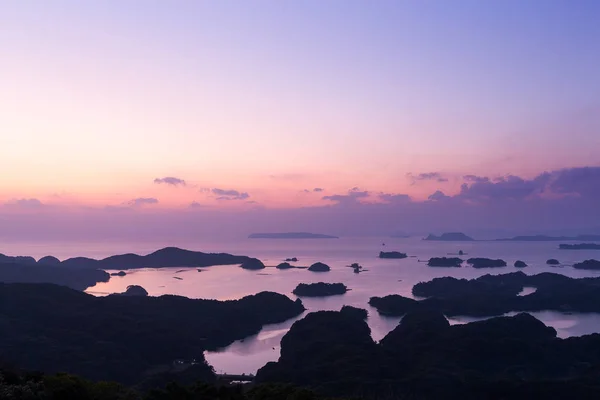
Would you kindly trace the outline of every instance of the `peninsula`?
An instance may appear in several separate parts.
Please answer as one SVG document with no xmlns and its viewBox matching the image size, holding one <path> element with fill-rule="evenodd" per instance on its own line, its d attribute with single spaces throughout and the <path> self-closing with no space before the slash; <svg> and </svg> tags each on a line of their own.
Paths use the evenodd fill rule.
<svg viewBox="0 0 600 400">
<path fill-rule="evenodd" d="M 281 233 L 253 233 L 248 236 L 248 238 L 253 239 L 338 239 L 339 237 L 331 235 L 310 233 L 304 232 L 285 232 Z"/>
<path fill-rule="evenodd" d="M 528 235 L 517 236 L 510 238 L 506 238 L 496 239 L 496 241 L 600 241 L 600 235 L 592 234 L 583 234 L 575 236 L 554 236 L 540 235 L 536 235 L 526 236 Z"/>
</svg>

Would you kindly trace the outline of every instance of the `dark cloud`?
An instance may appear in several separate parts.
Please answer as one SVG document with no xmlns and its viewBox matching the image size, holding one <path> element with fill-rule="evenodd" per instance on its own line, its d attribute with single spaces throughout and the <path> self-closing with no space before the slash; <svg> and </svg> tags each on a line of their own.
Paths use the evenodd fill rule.
<svg viewBox="0 0 600 400">
<path fill-rule="evenodd" d="M 322 192 L 325 190 L 322 188 L 317 188 L 319 187 L 315 188 L 314 187 L 313 192 Z"/>
<path fill-rule="evenodd" d="M 379 199 L 387 203 L 392 203 L 397 204 L 410 202 L 411 200 L 410 196 L 409 196 L 405 194 L 394 194 L 382 193 L 378 195 Z"/>
<path fill-rule="evenodd" d="M 435 201 L 440 201 L 451 198 L 450 197 L 450 196 L 445 195 L 442 191 L 438 190 L 435 192 L 429 196 L 428 195 L 428 200 Z"/>
<path fill-rule="evenodd" d="M 134 207 L 137 207 L 145 205 L 151 205 L 159 203 L 158 199 L 154 198 L 137 198 L 128 202 L 127 204 Z"/>
<path fill-rule="evenodd" d="M 439 172 L 431 172 L 427 173 L 422 173 L 415 175 L 411 173 L 406 174 L 413 183 L 415 183 L 418 181 L 435 181 L 441 183 L 448 182 L 448 179 L 445 177 Z"/>
<path fill-rule="evenodd" d="M 473 175 L 466 175 L 462 177 L 466 182 L 479 183 L 488 182 L 491 180 L 487 177 L 485 177 Z"/>
<path fill-rule="evenodd" d="M 354 187 L 348 191 L 348 194 L 344 195 L 335 195 L 323 196 L 322 199 L 332 201 L 340 205 L 351 204 L 359 203 L 358 199 L 369 197 L 369 191 L 360 191 L 359 187 Z"/>
<path fill-rule="evenodd" d="M 33 198 L 24 198 L 20 199 L 16 199 L 5 203 L 5 205 L 10 206 L 18 207 L 21 208 L 34 209 L 43 207 L 44 205 L 39 199 Z"/>
<path fill-rule="evenodd" d="M 251 196 L 246 192 L 240 192 L 236 190 L 227 190 L 216 188 L 214 188 L 210 191 L 217 196 L 216 200 L 244 200 L 249 198 Z"/>
<path fill-rule="evenodd" d="M 460 192 L 456 197 L 469 200 L 522 200 L 542 193 L 547 182 L 548 178 L 548 174 L 542 174 L 531 180 L 527 180 L 517 176 L 511 175 L 496 178 L 492 180 L 479 179 L 473 180 L 471 184 L 462 183 Z"/>
<path fill-rule="evenodd" d="M 186 181 L 182 179 L 174 177 L 165 177 L 163 178 L 158 178 L 154 179 L 154 183 L 157 184 L 165 184 L 173 186 L 186 186 Z"/>
<path fill-rule="evenodd" d="M 546 173 L 546 179 L 548 182 L 547 190 L 553 193 L 558 194 L 575 195 L 583 197 L 591 197 L 596 198 L 600 203 L 600 167 L 583 167 L 579 168 L 575 168 L 559 170 L 552 173 Z"/>
</svg>

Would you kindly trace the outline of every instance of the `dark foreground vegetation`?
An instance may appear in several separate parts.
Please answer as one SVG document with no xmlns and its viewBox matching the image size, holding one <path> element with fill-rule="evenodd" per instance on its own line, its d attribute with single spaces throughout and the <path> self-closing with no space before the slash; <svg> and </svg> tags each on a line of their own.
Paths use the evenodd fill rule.
<svg viewBox="0 0 600 400">
<path fill-rule="evenodd" d="M 346 286 L 342 283 L 327 283 L 319 282 L 310 284 L 300 283 L 293 291 L 293 293 L 298 296 L 315 297 L 324 297 L 328 296 L 345 294 L 348 290 Z"/>
<path fill-rule="evenodd" d="M 376 308 L 381 314 L 392 315 L 403 315 L 409 312 L 422 309 L 439 310 L 446 315 L 485 316 L 501 315 L 513 311 L 536 311 L 551 310 L 565 312 L 600 312 L 600 278 L 570 278 L 560 274 L 546 273 L 529 276 L 520 271 L 502 275 L 485 275 L 476 279 L 468 280 L 449 277 L 436 278 L 428 282 L 422 282 L 415 285 L 412 290 L 413 295 L 427 298 L 419 301 L 397 295 L 371 298 L 369 304 Z M 518 295 L 526 287 L 535 287 L 536 291 L 525 296 Z"/>
<path fill-rule="evenodd" d="M 258 333 L 263 325 L 285 321 L 302 313 L 304 308 L 300 300 L 293 301 L 287 297 L 276 293 L 264 292 L 232 301 L 198 300 L 169 295 L 158 297 L 136 296 L 118 296 L 96 297 L 61 286 L 46 284 L 0 284 L 0 360 L 30 370 L 40 370 L 48 373 L 67 372 L 98 380 L 111 380 L 132 384 L 171 372 L 175 359 L 195 360 L 196 376 L 206 379 L 214 378 L 213 370 L 204 362 L 203 352 L 226 346 L 236 340 Z"/>
<path fill-rule="evenodd" d="M 155 388 L 128 387 L 118 383 L 102 381 L 96 382 L 63 373 L 52 375 L 33 372 L 24 372 L 13 369 L 3 368 L 0 372 L 0 397 L 4 400 L 285 400 L 289 399 L 308 400 L 318 400 L 324 398 L 309 390 L 289 385 L 256 385 L 247 388 L 239 385 L 229 386 L 216 383 L 210 383 L 199 381 L 191 384 L 171 383 Z"/>
<path fill-rule="evenodd" d="M 564 399 L 593 399 L 600 395 L 600 335 L 591 335 L 578 338 L 558 339 L 554 330 L 528 314 L 519 314 L 513 317 L 501 317 L 452 327 L 441 313 L 429 310 L 420 310 L 406 315 L 398 326 L 377 345 L 371 337 L 368 325 L 360 318 L 343 312 L 323 311 L 309 314 L 303 319 L 296 322 L 282 340 L 281 356 L 278 362 L 270 362 L 258 371 L 256 379 L 258 383 L 274 382 L 287 383 L 308 387 L 323 395 L 387 399 L 522 399 L 541 398 Z"/>
</svg>

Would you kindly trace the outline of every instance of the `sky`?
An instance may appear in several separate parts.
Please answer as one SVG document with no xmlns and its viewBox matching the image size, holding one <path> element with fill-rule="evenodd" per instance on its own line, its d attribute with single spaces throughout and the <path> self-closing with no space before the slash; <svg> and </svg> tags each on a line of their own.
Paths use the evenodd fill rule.
<svg viewBox="0 0 600 400">
<path fill-rule="evenodd" d="M 382 1 L 153 1 L 109 0 L 100 2 L 26 0 L 0 3 L 0 238 L 63 238 L 171 235 L 196 236 L 269 230 L 282 231 L 311 230 L 342 235 L 381 234 L 467 229 L 473 231 L 600 231 L 600 90 L 600 2 L 590 0 Z"/>
</svg>

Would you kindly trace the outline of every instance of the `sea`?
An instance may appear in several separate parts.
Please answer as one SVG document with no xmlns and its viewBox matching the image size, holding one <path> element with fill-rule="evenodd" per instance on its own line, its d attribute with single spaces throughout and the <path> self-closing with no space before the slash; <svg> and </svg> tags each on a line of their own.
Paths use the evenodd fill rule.
<svg viewBox="0 0 600 400">
<path fill-rule="evenodd" d="M 122 292 L 130 285 L 141 285 L 153 296 L 168 294 L 197 298 L 222 300 L 237 299 L 263 291 L 274 291 L 296 299 L 292 292 L 297 284 L 314 282 L 343 283 L 351 290 L 347 294 L 322 298 L 301 298 L 307 311 L 296 318 L 277 324 L 264 326 L 258 334 L 235 342 L 224 348 L 204 354 L 217 373 L 252 374 L 268 362 L 279 359 L 281 339 L 295 321 L 302 318 L 306 313 L 322 310 L 339 310 L 344 304 L 366 309 L 373 339 L 379 341 L 400 322 L 401 318 L 381 316 L 368 303 L 370 297 L 396 294 L 413 298 L 411 291 L 413 284 L 445 276 L 470 279 L 486 274 L 499 274 L 517 271 L 512 265 L 517 260 L 524 260 L 529 266 L 521 270 L 528 274 L 552 272 L 572 277 L 600 277 L 600 271 L 575 270 L 572 264 L 591 258 L 600 258 L 600 250 L 558 250 L 558 242 L 526 242 L 492 241 L 457 242 L 424 241 L 419 238 L 350 237 L 336 239 L 251 239 L 245 238 L 222 240 L 130 242 L 70 242 L 4 243 L 3 253 L 11 255 L 30 255 L 37 258 L 51 254 L 61 259 L 77 256 L 97 258 L 126 253 L 148 254 L 163 247 L 170 246 L 205 252 L 222 252 L 259 258 L 266 266 L 273 267 L 287 258 L 298 257 L 297 266 L 308 266 L 317 261 L 329 264 L 331 272 L 319 273 L 301 269 L 280 270 L 271 268 L 255 271 L 244 270 L 235 265 L 206 267 L 200 272 L 195 268 L 188 267 L 128 270 L 125 277 L 112 276 L 110 281 L 86 289 L 89 294 L 100 296 Z M 600 314 L 563 313 L 546 311 L 532 314 L 546 324 L 555 328 L 561 338 L 600 332 Z M 460 249 L 465 253 L 465 257 L 503 258 L 509 265 L 503 268 L 477 269 L 466 266 L 459 268 L 429 268 L 426 263 L 429 258 L 456 254 Z M 400 251 L 410 255 L 405 259 L 378 259 L 379 251 Z M 450 324 L 462 324 L 477 320 L 469 317 L 449 317 Z M 364 272 L 357 274 L 347 265 L 357 262 L 364 267 Z M 559 260 L 561 265 L 554 268 L 545 264 L 550 257 Z M 526 288 L 523 294 L 531 293 L 534 288 Z"/>
</svg>

